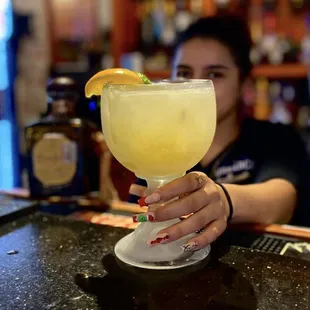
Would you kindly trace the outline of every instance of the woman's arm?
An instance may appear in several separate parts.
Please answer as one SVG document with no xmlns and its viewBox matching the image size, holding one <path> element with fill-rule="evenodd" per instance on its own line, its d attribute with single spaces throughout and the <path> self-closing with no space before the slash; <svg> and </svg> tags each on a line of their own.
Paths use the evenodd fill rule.
<svg viewBox="0 0 310 310">
<path fill-rule="evenodd" d="M 263 224 L 280 223 L 287 223 L 291 219 L 296 205 L 297 197 L 297 193 L 295 187 L 288 181 L 284 179 L 272 179 L 261 183 L 248 185 L 222 184 L 225 186 L 231 197 L 233 205 L 233 212 L 232 223 L 259 223 Z M 130 189 L 130 194 L 141 197 L 146 189 L 146 187 L 137 184 L 133 184 Z M 228 213 L 229 207 L 228 202 L 222 189 L 218 188 L 222 200 Z"/>
<path fill-rule="evenodd" d="M 234 212 L 232 220 L 233 223 L 247 223 L 252 222 L 265 224 L 278 223 L 285 223 L 289 222 L 293 214 L 296 205 L 297 197 L 296 189 L 289 181 L 282 179 L 272 179 L 261 183 L 248 185 L 242 185 L 224 184 L 231 197 L 234 209 Z"/>
</svg>

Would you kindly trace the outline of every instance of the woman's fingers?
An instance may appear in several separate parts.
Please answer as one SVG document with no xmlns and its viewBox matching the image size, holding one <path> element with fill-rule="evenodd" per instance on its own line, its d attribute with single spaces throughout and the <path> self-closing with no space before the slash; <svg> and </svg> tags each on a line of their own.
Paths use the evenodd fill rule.
<svg viewBox="0 0 310 310">
<path fill-rule="evenodd" d="M 136 196 L 143 197 L 147 188 L 143 186 L 135 184 L 133 184 L 130 186 L 129 193 Z"/>
<path fill-rule="evenodd" d="M 218 238 L 225 230 L 227 226 L 227 222 L 222 219 L 218 220 L 216 220 L 211 223 L 206 227 L 204 231 L 188 241 L 187 243 L 182 246 L 183 251 L 187 252 L 188 251 L 195 251 L 201 249 L 210 244 Z"/>
<path fill-rule="evenodd" d="M 214 184 L 215 183 L 211 183 L 206 185 L 202 188 L 194 192 L 189 195 L 177 200 L 168 203 L 161 207 L 157 208 L 154 212 L 154 216 L 157 221 L 164 221 L 190 214 L 198 211 L 204 207 L 208 208 L 208 206 L 211 202 L 219 200 L 219 194 L 217 189 Z"/>
<path fill-rule="evenodd" d="M 190 216 L 178 223 L 164 229 L 157 234 L 154 240 L 149 240 L 149 245 L 155 245 L 159 243 L 167 243 L 181 238 L 204 228 L 203 232 L 197 235 L 182 246 L 184 251 L 194 251 L 202 248 L 216 240 L 221 233 L 226 229 L 227 223 L 225 219 L 225 206 L 222 201 L 222 197 L 219 190 L 218 186 L 204 174 L 199 172 L 193 172 L 169 183 L 158 189 L 150 195 L 143 197 L 147 188 L 135 184 L 131 186 L 130 193 L 142 197 L 139 203 L 143 202 L 143 205 L 150 205 L 148 212 L 138 215 L 132 217 L 135 222 L 141 222 L 166 221 L 172 219 L 190 215 Z"/>
<path fill-rule="evenodd" d="M 165 185 L 156 190 L 155 192 L 145 198 L 143 202 L 147 205 L 155 203 L 163 202 L 168 201 L 176 197 L 178 197 L 186 193 L 189 193 L 197 190 L 205 186 L 210 180 L 204 173 L 198 172 L 192 172 L 188 174 Z"/>
<path fill-rule="evenodd" d="M 220 217 L 221 210 L 218 208 L 218 204 L 214 203 L 201 209 L 201 210 L 176 224 L 169 227 L 159 232 L 158 235 L 167 234 L 169 237 L 167 241 L 171 242 L 178 239 L 195 232 L 206 226 L 215 220 Z M 155 240 L 158 237 L 156 236 Z"/>
<path fill-rule="evenodd" d="M 157 222 L 170 220 L 175 218 L 179 218 L 183 216 L 187 216 L 193 213 L 197 212 L 204 207 L 208 208 L 208 205 L 213 204 L 218 204 L 221 200 L 220 195 L 218 189 L 214 183 L 210 182 L 202 188 L 184 197 L 167 203 L 160 206 L 156 205 L 150 205 L 147 213 L 144 214 L 144 216 L 133 216 L 134 221 L 139 222 L 143 222 L 151 220 Z M 221 204 L 217 209 L 222 210 Z M 204 225 L 209 224 L 208 220 Z"/>
</svg>

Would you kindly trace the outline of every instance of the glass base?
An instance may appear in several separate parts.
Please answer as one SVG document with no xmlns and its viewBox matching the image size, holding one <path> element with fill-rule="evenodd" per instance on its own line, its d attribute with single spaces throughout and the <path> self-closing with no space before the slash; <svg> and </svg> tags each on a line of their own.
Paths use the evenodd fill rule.
<svg viewBox="0 0 310 310">
<path fill-rule="evenodd" d="M 181 268 L 195 264 L 201 261 L 206 258 L 209 254 L 211 249 L 210 245 L 198 251 L 194 252 L 184 252 L 181 256 L 176 259 L 168 261 L 139 261 L 133 258 L 131 249 L 128 246 L 131 242 L 134 237 L 134 231 L 117 242 L 114 250 L 116 255 L 118 259 L 127 264 L 132 266 L 147 269 L 160 270 L 164 270 Z M 157 245 L 151 248 L 155 249 L 158 247 L 165 247 L 169 246 L 164 244 L 162 245 Z"/>
</svg>

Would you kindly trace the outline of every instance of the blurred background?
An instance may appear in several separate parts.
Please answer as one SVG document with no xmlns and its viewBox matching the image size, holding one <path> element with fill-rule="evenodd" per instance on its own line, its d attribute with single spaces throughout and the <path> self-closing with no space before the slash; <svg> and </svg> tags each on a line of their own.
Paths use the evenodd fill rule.
<svg viewBox="0 0 310 310">
<path fill-rule="evenodd" d="M 76 82 L 82 95 L 77 105 L 77 115 L 93 122 L 100 127 L 100 117 L 98 103 L 94 99 L 88 100 L 83 97 L 84 84 L 96 71 L 110 67 L 123 67 L 144 73 L 151 79 L 155 80 L 169 77 L 173 46 L 177 34 L 199 17 L 211 15 L 221 12 L 233 12 L 242 16 L 248 21 L 254 43 L 250 58 L 255 66 L 252 77 L 245 89 L 243 95 L 247 113 L 258 119 L 263 119 L 294 125 L 301 133 L 310 149 L 308 134 L 310 126 L 309 117 L 310 106 L 308 70 L 310 66 L 310 0 L 25 0 L 0 0 L 0 189 L 9 189 L 13 187 L 28 187 L 24 163 L 25 144 L 24 131 L 26 126 L 41 119 L 47 112 L 46 82 L 51 78 L 64 75 L 73 78 Z"/>
</svg>

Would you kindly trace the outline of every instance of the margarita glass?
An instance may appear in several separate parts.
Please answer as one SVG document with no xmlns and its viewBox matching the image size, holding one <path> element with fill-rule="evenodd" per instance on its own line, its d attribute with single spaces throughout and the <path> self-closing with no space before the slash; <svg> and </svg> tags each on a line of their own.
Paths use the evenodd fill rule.
<svg viewBox="0 0 310 310">
<path fill-rule="evenodd" d="M 188 80 L 180 82 L 166 81 L 155 84 L 146 84 L 126 85 L 108 84 L 104 86 L 101 98 L 101 114 L 103 130 L 106 142 L 113 156 L 124 166 L 135 173 L 137 177 L 146 180 L 148 187 L 147 192 L 151 193 L 159 187 L 183 175 L 203 158 L 212 143 L 216 126 L 216 103 L 213 83 L 209 80 Z M 162 222 L 148 222 L 140 223 L 136 230 L 119 241 L 115 248 L 116 256 L 126 263 L 138 267 L 153 269 L 166 269 L 177 268 L 192 264 L 209 255 L 210 246 L 194 253 L 183 252 L 181 247 L 192 235 L 187 236 L 167 244 L 160 244 L 151 247 L 146 243 L 157 235 L 159 231 L 180 221 L 179 219 Z"/>
</svg>

